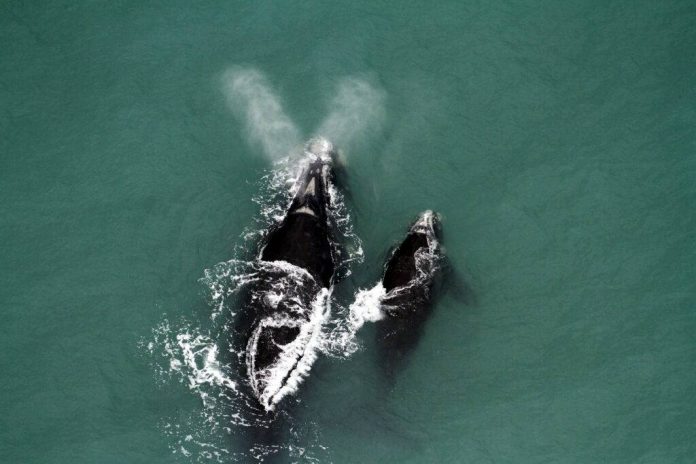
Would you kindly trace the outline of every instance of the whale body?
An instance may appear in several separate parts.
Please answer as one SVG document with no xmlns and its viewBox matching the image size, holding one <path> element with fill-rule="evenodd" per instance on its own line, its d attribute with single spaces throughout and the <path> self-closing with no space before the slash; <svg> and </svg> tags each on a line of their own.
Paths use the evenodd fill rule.
<svg viewBox="0 0 696 464">
<path fill-rule="evenodd" d="M 328 188 L 331 177 L 330 158 L 317 156 L 310 151 L 310 161 L 300 178 L 296 194 L 281 224 L 268 234 L 260 259 L 264 261 L 284 261 L 306 270 L 325 288 L 330 287 L 335 270 L 334 251 L 331 241 L 331 234 L 327 213 L 329 198 Z"/>
<path fill-rule="evenodd" d="M 251 315 L 251 322 L 247 331 L 246 356 L 246 372 L 253 394 L 266 411 L 272 411 L 282 399 L 296 390 L 308 373 L 316 357 L 315 351 L 322 325 L 328 316 L 328 304 L 337 265 L 337 250 L 331 212 L 330 192 L 332 179 L 331 161 L 334 150 L 332 145 L 323 138 L 309 142 L 305 150 L 304 168 L 295 185 L 296 192 L 282 220 L 265 235 L 257 261 L 259 271 L 246 309 Z"/>
<path fill-rule="evenodd" d="M 382 283 L 386 293 L 381 302 L 383 310 L 391 317 L 407 317 L 410 313 L 421 310 L 423 305 L 429 303 L 434 278 L 440 264 L 441 252 L 438 236 L 440 227 L 438 218 L 436 214 L 429 210 L 420 214 L 418 219 L 410 227 L 404 240 L 394 249 L 385 265 Z"/>
<path fill-rule="evenodd" d="M 382 282 L 384 293 L 380 299 L 380 308 L 385 317 L 378 322 L 377 339 L 384 368 L 391 372 L 403 361 L 407 353 L 413 349 L 421 336 L 423 325 L 431 310 L 434 282 L 441 267 L 443 256 L 439 241 L 440 231 L 440 224 L 438 216 L 429 210 L 420 214 L 417 220 L 412 224 L 403 240 L 391 253 L 385 264 Z"/>
</svg>

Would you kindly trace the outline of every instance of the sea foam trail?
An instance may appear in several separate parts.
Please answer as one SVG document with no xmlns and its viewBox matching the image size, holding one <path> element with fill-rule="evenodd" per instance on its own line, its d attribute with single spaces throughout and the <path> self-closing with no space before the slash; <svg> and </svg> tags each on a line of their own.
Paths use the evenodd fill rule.
<svg viewBox="0 0 696 464">
<path fill-rule="evenodd" d="M 368 322 L 375 322 L 383 318 L 384 314 L 381 308 L 381 301 L 385 294 L 385 289 L 380 281 L 375 287 L 367 290 L 361 289 L 356 292 L 354 302 L 350 305 L 346 314 L 338 314 L 334 322 L 334 327 L 324 338 L 322 345 L 322 351 L 326 354 L 339 357 L 348 357 L 357 351 L 359 347 L 356 336 L 361 327 Z"/>
<path fill-rule="evenodd" d="M 272 91 L 265 77 L 258 70 L 245 68 L 232 68 L 224 73 L 222 79 L 223 90 L 227 98 L 228 105 L 241 119 L 245 121 L 250 141 L 261 146 L 265 155 L 272 160 L 277 160 L 285 156 L 295 147 L 299 145 L 301 138 L 298 130 L 289 117 L 284 113 L 279 96 Z"/>
<path fill-rule="evenodd" d="M 384 106 L 385 94 L 381 89 L 364 78 L 350 77 L 341 80 L 338 85 L 336 94 L 330 104 L 330 113 L 322 123 L 315 134 L 325 137 L 334 142 L 339 146 L 346 146 L 359 135 L 364 135 L 367 130 L 378 130 L 384 119 L 385 113 Z"/>
</svg>

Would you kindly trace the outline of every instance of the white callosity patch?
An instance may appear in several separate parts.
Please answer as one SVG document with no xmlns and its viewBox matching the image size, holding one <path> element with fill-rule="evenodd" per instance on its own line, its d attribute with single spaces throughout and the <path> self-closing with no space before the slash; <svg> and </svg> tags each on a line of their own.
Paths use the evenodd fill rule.
<svg viewBox="0 0 696 464">
<path fill-rule="evenodd" d="M 431 210 L 425 210 L 419 217 L 416 221 L 411 228 L 411 231 L 425 233 L 428 237 L 429 248 L 430 248 L 434 251 L 439 244 L 434 234 L 435 226 L 435 219 L 436 221 L 435 213 Z"/>
<path fill-rule="evenodd" d="M 308 184 L 305 190 L 304 194 L 307 195 L 314 195 L 316 190 L 315 181 L 315 180 L 313 177 Z"/>
<path fill-rule="evenodd" d="M 292 213 L 295 214 L 307 214 L 311 216 L 316 216 L 316 215 L 312 209 L 308 207 L 302 207 L 297 209 Z"/>
</svg>

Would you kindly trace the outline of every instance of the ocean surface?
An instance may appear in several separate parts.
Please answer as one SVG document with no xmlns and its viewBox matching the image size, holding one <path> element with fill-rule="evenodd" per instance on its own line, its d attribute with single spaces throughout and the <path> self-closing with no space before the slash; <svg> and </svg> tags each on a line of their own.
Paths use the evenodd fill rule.
<svg viewBox="0 0 696 464">
<path fill-rule="evenodd" d="M 374 463 L 688 463 L 696 460 L 696 4 L 690 1 L 580 2 L 467 1 L 437 2 L 52 2 L 4 1 L 0 11 L 0 463 L 166 463 L 263 462 Z M 278 201 L 278 160 L 313 135 L 328 135 L 341 150 L 343 206 L 354 234 L 350 273 L 333 291 L 337 314 L 381 278 L 383 260 L 421 210 L 432 209 L 442 214 L 445 250 L 451 269 L 418 342 L 400 369 L 386 378 L 377 353 L 376 324 L 368 321 L 355 333 L 351 350 L 322 353 L 282 419 L 286 427 L 276 442 L 257 444 L 234 389 L 242 380 L 222 341 L 236 302 L 219 294 L 236 274 L 235 262 L 252 248 Z"/>
</svg>

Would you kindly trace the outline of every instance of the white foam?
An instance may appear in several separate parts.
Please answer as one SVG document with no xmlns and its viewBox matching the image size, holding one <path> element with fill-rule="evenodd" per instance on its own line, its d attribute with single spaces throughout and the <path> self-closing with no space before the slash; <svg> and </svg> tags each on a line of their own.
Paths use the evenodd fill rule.
<svg viewBox="0 0 696 464">
<path fill-rule="evenodd" d="M 375 322 L 385 317 L 380 307 L 382 298 L 385 294 L 385 289 L 380 281 L 376 286 L 368 290 L 361 289 L 356 293 L 355 300 L 350 306 L 348 319 L 352 325 L 359 329 L 366 322 Z"/>
<path fill-rule="evenodd" d="M 334 328 L 326 334 L 322 342 L 322 351 L 330 356 L 348 357 L 359 349 L 359 345 L 356 339 L 357 332 L 368 322 L 375 322 L 383 318 L 384 314 L 381 309 L 381 301 L 385 294 L 385 290 L 381 282 L 369 290 L 361 289 L 356 292 L 354 302 L 349 306 L 347 314 L 339 314 L 334 320 Z"/>
<path fill-rule="evenodd" d="M 354 231 L 350 215 L 345 204 L 343 194 L 337 189 L 333 183 L 329 183 L 328 188 L 329 200 L 333 221 L 337 229 L 337 239 L 342 243 L 346 253 L 337 264 L 337 268 L 336 272 L 339 277 L 345 277 L 350 275 L 350 266 L 354 263 L 358 264 L 363 262 L 364 256 L 361 239 Z"/>
</svg>

